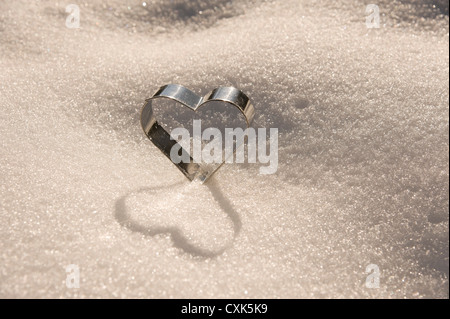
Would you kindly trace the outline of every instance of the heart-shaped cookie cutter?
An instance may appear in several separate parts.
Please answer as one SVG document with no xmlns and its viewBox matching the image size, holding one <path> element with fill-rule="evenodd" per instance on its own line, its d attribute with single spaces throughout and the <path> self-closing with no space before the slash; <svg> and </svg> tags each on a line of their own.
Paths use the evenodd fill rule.
<svg viewBox="0 0 450 319">
<path fill-rule="evenodd" d="M 239 109 L 245 118 L 247 128 L 249 127 L 255 114 L 255 110 L 249 98 L 241 91 L 233 87 L 217 87 L 202 98 L 190 90 L 181 85 L 173 84 L 168 84 L 159 88 L 152 97 L 146 100 L 141 112 L 141 125 L 147 137 L 162 151 L 164 155 L 170 159 L 170 153 L 171 149 L 177 142 L 171 138 L 169 133 L 157 122 L 153 112 L 152 103 L 153 99 L 163 98 L 170 99 L 180 103 L 195 112 L 199 108 L 212 101 L 220 101 L 225 102 Z M 213 171 L 203 172 L 198 164 L 193 161 L 192 156 L 189 163 L 175 163 L 171 160 L 186 177 L 191 181 L 198 178 L 201 182 L 205 182 L 223 164 L 225 160 L 218 166 Z"/>
</svg>

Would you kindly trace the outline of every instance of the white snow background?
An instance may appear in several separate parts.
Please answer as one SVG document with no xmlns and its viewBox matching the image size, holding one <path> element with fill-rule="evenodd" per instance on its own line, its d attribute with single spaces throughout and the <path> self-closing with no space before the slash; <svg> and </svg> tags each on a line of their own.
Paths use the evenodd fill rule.
<svg viewBox="0 0 450 319">
<path fill-rule="evenodd" d="M 379 30 L 365 27 L 367 1 L 234 0 L 154 1 L 45 1 L 0 1 L 0 165 L 0 298 L 40 297 L 281 298 L 448 298 L 449 290 L 449 36 L 448 1 L 377 1 L 382 18 Z M 207 185 L 191 184 L 144 135 L 139 124 L 139 113 L 143 103 L 161 84 L 180 83 L 201 95 L 220 85 L 236 86 L 250 96 L 257 110 L 253 127 L 279 127 L 279 172 L 270 176 L 258 175 L 259 165 L 224 165 Z M 72 2 L 80 6 L 80 29 L 66 28 L 66 6 Z M 72 263 L 80 267 L 80 289 L 66 288 L 66 267 Z M 380 288 L 366 288 L 366 266 L 376 264 L 380 270 Z"/>
</svg>

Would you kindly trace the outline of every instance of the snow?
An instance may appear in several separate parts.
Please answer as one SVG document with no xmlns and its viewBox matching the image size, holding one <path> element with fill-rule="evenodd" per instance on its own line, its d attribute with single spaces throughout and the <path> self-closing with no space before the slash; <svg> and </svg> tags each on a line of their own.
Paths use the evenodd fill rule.
<svg viewBox="0 0 450 319">
<path fill-rule="evenodd" d="M 18 1 L 0 2 L 0 129 L 2 149 L 0 167 L 0 296 L 11 298 L 29 297 L 262 298 L 448 298 L 449 253 L 449 56 L 448 1 L 378 1 L 382 24 L 378 30 L 365 28 L 365 1 L 224 1 L 162 1 L 97 1 L 80 2 L 80 29 L 66 28 L 66 3 L 58 1 Z M 225 164 L 207 184 L 190 183 L 144 135 L 139 124 L 139 112 L 144 102 L 160 85 L 179 83 L 202 95 L 219 85 L 238 87 L 251 97 L 256 109 L 254 127 L 279 127 L 279 171 L 273 175 L 259 175 L 259 164 Z M 66 288 L 66 266 L 73 264 L 80 266 L 80 289 Z M 366 288 L 367 265 L 377 264 L 381 276 L 379 289 Z"/>
</svg>

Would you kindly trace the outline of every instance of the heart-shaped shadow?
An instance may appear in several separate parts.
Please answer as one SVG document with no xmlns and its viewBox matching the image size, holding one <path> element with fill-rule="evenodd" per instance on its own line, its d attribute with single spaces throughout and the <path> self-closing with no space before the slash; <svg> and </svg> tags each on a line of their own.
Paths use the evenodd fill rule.
<svg viewBox="0 0 450 319">
<path fill-rule="evenodd" d="M 249 127 L 253 119 L 255 111 L 250 99 L 241 91 L 233 87 L 219 87 L 202 97 L 197 95 L 188 89 L 180 85 L 170 84 L 162 87 L 150 98 L 146 100 L 141 112 L 141 125 L 146 135 L 177 167 L 189 180 L 199 179 L 202 183 L 209 179 L 220 166 L 227 160 L 222 155 L 222 161 L 212 169 L 211 166 L 203 165 L 197 159 L 195 162 L 191 155 L 188 162 L 174 162 L 171 157 L 171 151 L 174 146 L 181 151 L 190 155 L 190 150 L 185 149 L 174 139 L 171 136 L 156 119 L 152 105 L 154 99 L 168 99 L 177 102 L 194 112 L 212 102 L 223 102 L 239 110 L 245 118 L 246 126 Z M 234 151 L 243 145 L 235 144 Z"/>
<path fill-rule="evenodd" d="M 222 254 L 224 251 L 232 246 L 241 229 L 242 225 L 240 217 L 233 207 L 229 200 L 223 194 L 212 179 L 210 183 L 203 185 L 194 185 L 191 191 L 201 191 L 209 190 L 213 200 L 221 209 L 232 224 L 231 237 L 220 247 L 213 249 L 205 248 L 200 245 L 193 243 L 186 235 L 184 230 L 179 226 L 170 226 L 166 225 L 160 226 L 156 224 L 160 222 L 164 224 L 161 220 L 152 225 L 152 221 L 148 222 L 141 221 L 137 213 L 132 211 L 127 204 L 127 200 L 134 196 L 144 195 L 145 196 L 153 202 L 158 202 L 158 198 L 154 198 L 156 192 L 162 192 L 168 196 L 173 201 L 174 209 L 179 209 L 181 198 L 177 198 L 178 194 L 177 186 L 184 185 L 186 188 L 186 183 L 178 183 L 163 187 L 145 187 L 129 193 L 121 197 L 116 201 L 114 215 L 119 224 L 133 232 L 140 233 L 146 236 L 154 236 L 162 234 L 170 234 L 173 242 L 174 246 L 193 256 L 208 258 L 212 258 Z M 152 205 L 154 210 L 158 210 L 158 213 L 166 214 L 167 201 L 160 199 L 158 205 Z M 210 233 L 216 231 L 216 226 L 207 221 L 204 221 L 208 228 L 203 231 Z M 198 218 L 192 217 L 191 225 L 198 224 L 199 216 L 195 216 Z M 187 218 L 191 218 L 192 211 L 189 207 L 186 211 Z M 149 198 L 148 195 L 154 195 Z M 204 215 L 199 218 L 203 219 Z M 164 215 L 160 218 L 164 219 Z"/>
</svg>

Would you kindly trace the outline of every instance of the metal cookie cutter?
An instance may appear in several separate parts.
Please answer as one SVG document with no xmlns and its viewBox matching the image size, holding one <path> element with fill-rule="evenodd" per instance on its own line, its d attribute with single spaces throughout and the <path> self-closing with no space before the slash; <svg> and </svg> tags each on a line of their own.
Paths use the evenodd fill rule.
<svg viewBox="0 0 450 319">
<path fill-rule="evenodd" d="M 247 129 L 250 125 L 254 116 L 255 110 L 248 97 L 241 91 L 233 87 L 220 87 L 216 88 L 202 98 L 183 86 L 175 84 L 169 84 L 159 88 L 153 96 L 146 100 L 141 112 L 141 125 L 147 137 L 170 159 L 170 153 L 171 149 L 177 142 L 170 137 L 170 134 L 159 125 L 154 115 L 152 107 L 152 100 L 159 98 L 167 98 L 178 102 L 194 111 L 205 105 L 211 101 L 222 101 L 228 103 L 232 106 L 237 107 L 245 117 Z M 224 162 L 223 162 L 212 171 L 202 171 L 201 166 L 194 162 L 191 156 L 189 163 L 174 163 L 183 174 L 191 181 L 198 178 L 201 182 L 205 182 Z"/>
</svg>

